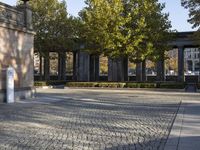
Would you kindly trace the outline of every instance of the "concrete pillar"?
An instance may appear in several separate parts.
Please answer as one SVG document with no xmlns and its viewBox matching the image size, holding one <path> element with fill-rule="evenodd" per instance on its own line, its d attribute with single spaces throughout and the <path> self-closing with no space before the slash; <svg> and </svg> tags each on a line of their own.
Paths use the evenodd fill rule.
<svg viewBox="0 0 200 150">
<path fill-rule="evenodd" d="M 128 59 L 123 57 L 124 58 L 111 59 L 110 57 L 108 60 L 108 81 L 112 81 L 119 82 L 127 81 L 128 79 Z"/>
<path fill-rule="evenodd" d="M 184 82 L 184 46 L 179 46 L 178 49 L 178 81 L 180 82 Z"/>
<path fill-rule="evenodd" d="M 61 80 L 62 72 L 62 56 L 61 52 L 58 52 L 58 80 Z"/>
<path fill-rule="evenodd" d="M 99 81 L 99 56 L 94 55 L 90 55 L 90 81 Z"/>
<path fill-rule="evenodd" d="M 157 67 L 157 81 L 165 81 L 165 65 L 164 60 L 160 60 L 158 61 L 156 67 L 157 65 L 156 69 Z"/>
<path fill-rule="evenodd" d="M 146 70 L 146 60 L 143 60 L 142 65 L 142 81 L 145 82 L 147 81 Z"/>
<path fill-rule="evenodd" d="M 40 67 L 39 65 L 40 69 L 40 75 L 39 80 L 42 81 L 43 79 L 43 67 L 42 69 L 43 59 L 41 58 L 44 58 L 40 55 L 42 54 L 39 54 L 40 60 Z"/>
<path fill-rule="evenodd" d="M 137 62 L 136 65 L 136 81 L 138 82 L 142 82 L 142 62 Z"/>
<path fill-rule="evenodd" d="M 89 81 L 90 79 L 90 55 L 86 52 L 84 52 L 80 51 L 79 53 L 78 51 L 78 65 L 77 80 L 80 81 Z"/>
<path fill-rule="evenodd" d="M 63 52 L 63 55 L 62 60 L 63 58 L 62 63 L 62 80 L 66 81 L 66 58 L 67 60 L 66 56 L 66 52 Z"/>
<path fill-rule="evenodd" d="M 77 76 L 78 62 L 78 53 L 77 52 L 73 52 L 73 81 L 77 81 Z"/>
<path fill-rule="evenodd" d="M 49 73 L 50 68 L 49 63 L 49 52 L 45 52 L 44 61 L 44 77 L 45 81 L 51 80 L 50 79 L 50 75 L 49 77 L 50 71 Z"/>
<path fill-rule="evenodd" d="M 124 70 L 124 81 L 128 81 L 129 80 L 128 77 L 128 57 L 126 57 L 123 59 L 124 63 L 123 61 L 124 68 L 123 66 Z"/>
<path fill-rule="evenodd" d="M 66 53 L 64 52 L 59 52 L 58 55 L 59 55 L 58 62 L 58 79 L 61 80 L 66 80 Z"/>
<path fill-rule="evenodd" d="M 108 58 L 108 81 L 113 81 L 113 72 L 114 74 L 113 67 L 113 60 L 110 58 Z"/>
</svg>

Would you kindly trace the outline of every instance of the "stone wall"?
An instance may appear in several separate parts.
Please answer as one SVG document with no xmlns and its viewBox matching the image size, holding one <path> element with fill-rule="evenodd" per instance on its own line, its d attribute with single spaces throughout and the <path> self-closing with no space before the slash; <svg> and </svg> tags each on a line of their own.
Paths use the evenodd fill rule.
<svg viewBox="0 0 200 150">
<path fill-rule="evenodd" d="M 0 77 L 0 94 L 1 92 L 0 101 L 1 101 L 6 98 L 5 97 L 6 77 L 6 69 L 10 66 L 12 66 L 15 70 L 15 87 L 16 95 L 19 95 L 17 92 L 21 93 L 20 97 L 27 97 L 25 93 L 21 92 L 23 91 L 31 90 L 33 86 L 33 55 L 34 33 L 32 30 L 32 26 L 30 22 L 31 20 L 32 15 L 30 9 L 24 5 L 19 8 L 12 7 L 8 5 L 4 4 L 0 2 L 0 72 L 1 70 Z M 24 18 L 29 17 L 29 20 Z"/>
</svg>

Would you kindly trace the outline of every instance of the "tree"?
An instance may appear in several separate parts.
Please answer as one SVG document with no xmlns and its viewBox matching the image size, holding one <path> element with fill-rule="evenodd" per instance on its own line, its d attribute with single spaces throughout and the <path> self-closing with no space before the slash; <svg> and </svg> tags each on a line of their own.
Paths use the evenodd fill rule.
<svg viewBox="0 0 200 150">
<path fill-rule="evenodd" d="M 186 8 L 187 9 L 189 9 L 189 15 L 190 19 L 188 20 L 192 25 L 193 23 L 193 28 L 198 28 L 200 30 L 199 26 L 200 28 L 200 1 L 198 0 L 181 0 L 182 6 Z"/>
<path fill-rule="evenodd" d="M 78 32 L 77 31 L 80 22 L 78 19 L 68 15 L 67 10 L 66 2 L 64 0 L 60 2 L 59 0 L 33 0 L 35 1 L 30 1 L 29 4 L 33 12 L 33 24 L 34 30 L 36 33 L 36 35 L 34 39 L 34 43 L 35 51 L 39 51 L 40 53 L 44 55 L 45 51 L 55 51 L 70 50 L 74 48 L 75 44 L 75 40 L 77 37 Z"/>
<path fill-rule="evenodd" d="M 150 0 L 135 0 L 133 1 L 128 1 L 129 8 L 135 8 L 130 12 L 132 12 L 130 24 L 131 24 L 130 29 L 132 31 L 132 35 L 131 38 L 135 36 L 135 40 L 133 40 L 133 44 L 134 43 L 138 41 L 138 45 L 136 45 L 135 50 L 130 52 L 127 56 L 131 56 L 131 59 L 136 62 L 140 62 L 146 59 L 149 59 L 155 61 L 162 59 L 164 59 L 164 54 L 165 50 L 169 49 L 168 45 L 168 41 L 172 38 L 171 33 L 172 31 L 170 30 L 171 26 L 171 22 L 168 19 L 168 14 L 162 12 L 166 5 L 158 3 L 157 0 L 148 1 Z M 126 9 L 126 11 L 130 11 L 130 9 Z"/>
<path fill-rule="evenodd" d="M 82 20 L 85 26 L 86 31 L 84 35 L 87 42 L 86 47 L 90 53 L 102 53 L 107 56 L 111 57 L 116 58 L 120 56 L 130 57 L 132 61 L 141 61 L 149 57 L 153 59 L 159 59 L 161 52 L 164 54 L 163 50 L 165 50 L 169 36 L 170 28 L 171 26 L 168 20 L 168 15 L 161 12 L 164 7 L 164 4 L 159 4 L 157 0 L 151 0 L 153 1 L 145 0 L 105 0 L 86 0 L 87 7 L 82 10 L 80 14 Z"/>
<path fill-rule="evenodd" d="M 189 21 L 192 25 L 193 23 L 193 28 L 197 28 L 197 32 L 198 31 L 194 36 L 199 42 L 200 44 L 200 1 L 198 0 L 181 0 L 182 6 L 186 8 L 187 9 L 189 9 L 189 18 L 188 23 Z"/>
<path fill-rule="evenodd" d="M 89 52 L 95 54 L 99 54 L 103 53 L 106 56 L 114 57 L 120 53 L 116 47 L 121 46 L 122 40 L 123 42 L 124 38 L 121 31 L 123 26 L 124 26 L 128 19 L 128 18 L 123 17 L 122 13 L 124 8 L 122 3 L 121 0 L 113 0 L 109 1 L 105 0 L 86 0 L 87 7 L 83 9 L 80 13 L 80 15 L 83 21 L 85 28 L 85 32 L 84 36 L 86 43 L 86 47 Z"/>
</svg>

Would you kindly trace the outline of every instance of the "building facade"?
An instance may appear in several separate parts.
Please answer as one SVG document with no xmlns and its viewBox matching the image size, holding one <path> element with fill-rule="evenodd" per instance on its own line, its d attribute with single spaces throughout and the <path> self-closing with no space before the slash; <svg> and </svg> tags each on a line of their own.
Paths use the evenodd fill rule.
<svg viewBox="0 0 200 150">
<path fill-rule="evenodd" d="M 0 2 L 0 67 L 1 71 L 0 76 L 0 101 L 5 101 L 6 97 L 5 98 L 6 88 L 6 71 L 9 66 L 13 67 L 15 71 L 14 80 L 15 84 L 15 99 L 29 97 L 32 95 L 33 83 L 33 55 L 34 33 L 32 27 L 32 13 L 29 7 L 25 4 L 18 7 L 12 7 L 8 5 L 4 4 Z"/>
<path fill-rule="evenodd" d="M 185 51 L 184 59 L 185 63 L 185 75 L 200 75 L 200 48 L 186 48 Z"/>
</svg>

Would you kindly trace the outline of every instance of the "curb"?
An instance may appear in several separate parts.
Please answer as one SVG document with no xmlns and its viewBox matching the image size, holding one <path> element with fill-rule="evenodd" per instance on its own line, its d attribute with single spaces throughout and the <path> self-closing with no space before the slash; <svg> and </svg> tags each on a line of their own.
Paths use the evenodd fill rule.
<svg viewBox="0 0 200 150">
<path fill-rule="evenodd" d="M 184 115 L 185 108 L 183 102 L 180 107 L 174 123 L 169 136 L 166 143 L 164 150 L 177 150 L 179 145 L 180 136 L 181 136 L 182 127 L 183 123 Z"/>
</svg>

